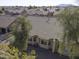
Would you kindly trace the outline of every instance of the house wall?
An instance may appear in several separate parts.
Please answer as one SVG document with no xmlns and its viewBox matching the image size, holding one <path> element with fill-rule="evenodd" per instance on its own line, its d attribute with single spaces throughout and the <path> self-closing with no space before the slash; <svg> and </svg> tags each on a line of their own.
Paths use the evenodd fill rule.
<svg viewBox="0 0 79 59">
<path fill-rule="evenodd" d="M 39 43 L 39 46 L 46 49 L 49 49 L 50 46 L 48 44 L 49 41 L 47 40 L 43 40 L 41 39 Z M 44 43 L 40 42 L 42 41 L 46 42 Z"/>
<path fill-rule="evenodd" d="M 35 45 L 37 45 L 43 48 L 48 49 L 52 48 L 52 42 L 53 44 L 52 40 L 51 43 L 50 41 L 51 45 L 48 45 L 49 41 L 49 40 L 37 38 L 35 42 L 33 38 L 33 37 L 28 40 L 28 44 Z"/>
</svg>

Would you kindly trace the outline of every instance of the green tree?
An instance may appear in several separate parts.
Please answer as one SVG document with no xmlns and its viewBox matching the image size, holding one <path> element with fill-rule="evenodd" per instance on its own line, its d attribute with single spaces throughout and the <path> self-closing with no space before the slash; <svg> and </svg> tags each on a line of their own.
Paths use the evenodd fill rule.
<svg viewBox="0 0 79 59">
<path fill-rule="evenodd" d="M 79 13 L 78 9 L 72 9 L 74 10 L 67 8 L 69 9 L 66 9 L 63 11 L 62 12 L 59 16 L 58 18 L 58 22 L 59 20 L 64 28 L 64 37 L 63 35 L 64 42 L 66 40 L 68 42 L 71 40 L 75 41 L 77 44 L 78 42 L 79 35 L 78 37 L 79 33 L 79 19 L 78 15 L 79 17 Z"/>
<path fill-rule="evenodd" d="M 15 37 L 15 40 L 13 45 L 19 49 L 21 51 L 25 50 L 27 47 L 27 43 L 29 35 L 29 33 L 31 29 L 31 25 L 29 21 L 25 19 L 27 18 L 23 17 L 19 17 L 18 19 L 17 17 L 17 22 L 14 30 L 13 33 Z"/>
<path fill-rule="evenodd" d="M 64 29 L 63 41 L 64 47 L 63 45 L 64 49 L 65 50 L 69 50 L 69 52 L 70 52 L 74 51 L 72 50 L 76 48 L 73 48 L 73 44 L 70 42 L 75 42 L 77 45 L 79 42 L 78 43 L 79 33 L 79 9 L 78 8 L 74 8 L 70 9 L 71 8 L 66 8 L 66 10 L 65 8 L 63 12 L 62 10 L 62 12 L 58 17 L 58 22 L 59 20 Z M 72 53 L 70 56 L 71 59 L 73 59 Z M 72 48 L 69 47 L 70 45 L 71 47 Z"/>
</svg>

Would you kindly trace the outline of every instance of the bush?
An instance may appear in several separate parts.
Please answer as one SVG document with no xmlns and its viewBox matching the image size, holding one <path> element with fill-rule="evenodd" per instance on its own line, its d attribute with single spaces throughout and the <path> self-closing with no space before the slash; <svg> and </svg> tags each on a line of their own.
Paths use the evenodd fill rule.
<svg viewBox="0 0 79 59">
<path fill-rule="evenodd" d="M 19 51 L 18 49 L 12 46 L 9 46 L 4 44 L 0 44 L 0 59 L 20 59 L 20 57 L 22 58 L 23 59 L 35 59 L 36 58 L 35 53 L 36 55 L 35 50 L 32 50 L 31 55 L 28 56 L 26 52 L 22 52 L 22 55 L 20 56 Z"/>
<path fill-rule="evenodd" d="M 62 56 L 63 55 L 65 47 L 63 42 L 59 42 L 59 47 L 58 54 L 59 52 Z"/>
<path fill-rule="evenodd" d="M 0 58 L 5 59 L 19 59 L 18 55 L 18 51 L 19 52 L 17 48 L 13 47 L 9 47 L 9 46 L 4 44 L 0 44 Z"/>
<path fill-rule="evenodd" d="M 74 59 L 79 59 L 79 56 L 75 56 Z"/>
<path fill-rule="evenodd" d="M 26 57 L 28 57 L 25 51 L 24 53 L 23 51 L 22 55 L 22 59 L 29 59 Z"/>
<path fill-rule="evenodd" d="M 76 56 L 79 56 L 79 45 L 75 43 L 71 42 L 65 47 L 64 45 L 65 44 L 60 42 L 59 51 L 59 52 L 62 56 L 63 54 L 64 56 L 65 48 L 67 48 L 68 53 L 69 54 L 65 55 L 70 57 L 70 59 L 78 59 L 79 57 Z"/>
<path fill-rule="evenodd" d="M 77 44 L 70 44 L 69 46 L 69 50 L 70 54 L 69 52 L 69 56 L 71 59 L 75 59 L 75 56 L 79 56 L 79 45 Z"/>
<path fill-rule="evenodd" d="M 32 50 L 31 53 L 32 56 L 35 56 L 36 54 L 35 50 Z"/>
</svg>

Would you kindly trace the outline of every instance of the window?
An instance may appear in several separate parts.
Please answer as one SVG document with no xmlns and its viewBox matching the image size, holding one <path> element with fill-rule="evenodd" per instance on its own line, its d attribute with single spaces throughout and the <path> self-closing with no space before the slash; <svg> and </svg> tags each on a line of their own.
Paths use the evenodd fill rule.
<svg viewBox="0 0 79 59">
<path fill-rule="evenodd" d="M 1 29 L 3 35 L 4 34 L 6 33 L 6 29 L 4 28 Z"/>
<path fill-rule="evenodd" d="M 41 44 L 44 44 L 44 41 L 42 39 Z"/>
<path fill-rule="evenodd" d="M 42 44 L 47 45 L 47 42 L 46 42 L 42 40 L 41 43 Z"/>
</svg>

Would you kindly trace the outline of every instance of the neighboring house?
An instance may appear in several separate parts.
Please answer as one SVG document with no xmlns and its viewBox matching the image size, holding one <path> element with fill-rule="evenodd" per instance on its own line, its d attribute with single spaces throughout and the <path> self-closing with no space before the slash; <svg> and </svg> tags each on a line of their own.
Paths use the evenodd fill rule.
<svg viewBox="0 0 79 59">
<path fill-rule="evenodd" d="M 22 15 L 20 14 L 24 11 L 22 10 L 5 10 L 5 13 L 8 15 Z"/>
<path fill-rule="evenodd" d="M 43 10 L 41 10 L 38 8 L 35 10 L 35 14 L 38 15 L 43 15 Z"/>
<path fill-rule="evenodd" d="M 44 11 L 43 8 L 37 8 L 35 9 L 31 9 L 27 10 L 27 14 L 30 15 L 35 15 L 44 16 L 48 14 L 48 11 Z"/>
<path fill-rule="evenodd" d="M 25 7 L 9 7 L 9 8 L 5 8 L 5 13 L 6 15 L 23 15 L 23 14 L 25 15 L 26 13 Z M 24 14 L 25 13 L 25 14 Z"/>
<path fill-rule="evenodd" d="M 15 23 L 16 19 L 16 17 L 13 17 L 5 15 L 6 16 L 0 16 L 0 40 L 4 40 L 5 38 L 6 37 L 7 37 L 10 32 L 11 34 L 11 29 Z"/>
<path fill-rule="evenodd" d="M 29 9 L 31 10 L 27 10 L 27 14 L 30 15 L 35 15 L 35 10 L 33 9 Z"/>
</svg>

